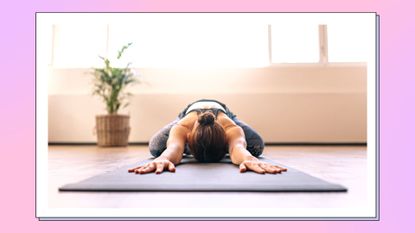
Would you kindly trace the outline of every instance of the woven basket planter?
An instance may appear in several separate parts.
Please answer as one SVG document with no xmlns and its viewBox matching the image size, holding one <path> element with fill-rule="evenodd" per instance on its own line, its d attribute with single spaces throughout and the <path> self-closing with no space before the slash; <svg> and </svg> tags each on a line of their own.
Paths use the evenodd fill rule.
<svg viewBox="0 0 415 233">
<path fill-rule="evenodd" d="M 96 122 L 97 144 L 99 146 L 105 147 L 120 146 L 127 146 L 130 132 L 129 119 L 131 118 L 127 115 L 110 114 L 108 115 L 100 115 L 96 116 Z"/>
</svg>

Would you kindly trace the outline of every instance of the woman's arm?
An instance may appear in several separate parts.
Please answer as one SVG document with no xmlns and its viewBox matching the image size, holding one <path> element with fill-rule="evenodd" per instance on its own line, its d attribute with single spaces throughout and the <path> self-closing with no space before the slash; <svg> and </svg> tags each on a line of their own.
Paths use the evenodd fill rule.
<svg viewBox="0 0 415 233">
<path fill-rule="evenodd" d="M 171 172 L 175 172 L 175 165 L 181 162 L 183 154 L 187 136 L 189 129 L 182 125 L 178 124 L 173 126 L 170 132 L 169 137 L 167 143 L 167 148 L 163 151 L 161 155 L 152 161 L 146 164 L 128 170 L 129 172 L 133 172 L 137 174 L 142 174 L 154 172 L 158 174 L 162 173 L 164 170 L 168 170 Z"/>
<path fill-rule="evenodd" d="M 234 125 L 230 125 L 227 127 L 225 127 L 225 131 L 227 138 L 229 146 L 229 151 L 232 163 L 239 166 L 240 172 L 244 172 L 250 170 L 261 174 L 268 173 L 276 174 L 274 173 L 280 173 L 287 170 L 286 168 L 282 168 L 278 166 L 263 162 L 258 159 L 250 154 L 246 147 L 246 142 L 244 133 L 241 127 Z"/>
<path fill-rule="evenodd" d="M 185 147 L 187 135 L 190 130 L 186 127 L 180 124 L 176 124 L 178 125 L 173 126 L 170 132 L 169 137 L 167 142 L 167 146 L 166 150 L 156 159 L 160 158 L 167 159 L 173 163 L 176 164 L 180 163 L 181 160 L 183 156 L 183 154 Z"/>
<path fill-rule="evenodd" d="M 246 146 L 247 144 L 245 138 L 244 132 L 243 132 L 242 128 L 236 125 L 231 125 L 225 128 L 225 133 L 228 141 L 229 149 L 230 156 L 232 161 L 235 165 L 240 165 L 243 161 L 248 160 L 252 160 L 257 159 L 249 153 L 250 152 L 246 150 Z"/>
</svg>

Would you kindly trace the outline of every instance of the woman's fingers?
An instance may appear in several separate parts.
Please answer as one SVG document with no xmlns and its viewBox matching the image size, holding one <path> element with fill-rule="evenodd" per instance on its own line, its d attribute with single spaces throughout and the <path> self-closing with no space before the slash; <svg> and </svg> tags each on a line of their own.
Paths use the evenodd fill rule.
<svg viewBox="0 0 415 233">
<path fill-rule="evenodd" d="M 241 163 L 239 167 L 240 169 L 240 171 L 241 173 L 246 172 L 247 168 L 244 163 Z"/>
<path fill-rule="evenodd" d="M 288 171 L 287 170 L 287 168 L 279 167 L 281 166 L 271 165 L 272 166 L 276 169 L 279 170 L 279 173 L 284 172 Z"/>
<path fill-rule="evenodd" d="M 160 162 L 156 162 L 156 169 L 155 173 L 158 174 L 162 173 L 165 167 L 165 165 L 167 165 L 166 163 Z"/>
<path fill-rule="evenodd" d="M 285 172 L 289 169 L 281 167 L 277 166 L 275 167 L 277 167 L 283 172 Z"/>
<path fill-rule="evenodd" d="M 261 163 L 260 166 L 262 168 L 268 173 L 274 174 L 279 173 L 281 173 L 281 170 L 270 164 L 266 163 Z"/>
<path fill-rule="evenodd" d="M 175 165 L 171 162 L 169 162 L 168 165 L 168 170 L 171 172 L 175 172 Z"/>
<path fill-rule="evenodd" d="M 153 172 L 156 168 L 155 164 L 153 163 L 155 162 L 150 162 L 152 163 L 149 163 L 140 168 L 135 171 L 136 174 L 143 174 Z"/>
<path fill-rule="evenodd" d="M 171 172 L 175 172 L 175 166 L 172 162 L 168 161 L 154 161 L 134 168 L 128 169 L 128 172 L 133 172 L 137 174 L 144 174 L 154 172 L 157 174 L 163 173 L 162 172 L 166 169 L 167 171 L 167 169 Z"/>
<path fill-rule="evenodd" d="M 255 161 L 247 161 L 242 163 L 241 163 L 239 167 L 240 168 L 240 172 L 244 172 L 248 170 L 248 169 L 260 174 L 268 173 L 272 174 L 281 173 L 287 171 L 287 169 L 271 164 L 265 162 Z"/>
<path fill-rule="evenodd" d="M 134 171 L 138 169 L 142 166 L 139 166 L 134 168 L 128 169 L 128 171 L 129 173 L 136 172 Z"/>
<path fill-rule="evenodd" d="M 139 170 L 144 168 L 147 164 L 143 165 L 142 165 L 128 170 L 129 173 L 137 173 Z"/>
<path fill-rule="evenodd" d="M 259 165 L 260 164 L 256 162 L 250 163 L 249 162 L 245 164 L 249 169 L 257 173 L 261 174 L 265 174 L 265 170 L 260 167 Z"/>
<path fill-rule="evenodd" d="M 280 167 L 278 166 L 263 162 L 255 161 L 246 161 L 238 165 L 241 173 L 248 171 L 246 170 L 251 170 L 257 173 L 261 174 L 268 173 L 273 174 L 285 172 L 287 171 L 287 168 Z M 154 172 L 158 174 L 162 173 L 165 169 L 171 172 L 175 172 L 175 166 L 172 162 L 168 161 L 158 161 L 156 162 L 151 162 L 144 165 L 129 169 L 128 168 L 128 172 L 133 172 L 137 174 L 144 174 Z"/>
</svg>

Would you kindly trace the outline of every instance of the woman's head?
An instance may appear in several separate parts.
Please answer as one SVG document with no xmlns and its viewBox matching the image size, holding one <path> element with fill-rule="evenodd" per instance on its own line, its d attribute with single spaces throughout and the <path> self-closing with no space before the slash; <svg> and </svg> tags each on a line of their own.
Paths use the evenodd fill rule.
<svg viewBox="0 0 415 233">
<path fill-rule="evenodd" d="M 200 162 L 217 162 L 225 156 L 227 147 L 226 138 L 224 130 L 215 120 L 215 115 L 211 112 L 205 112 L 198 115 L 198 120 L 190 136 L 188 144 L 191 152 L 195 158 Z"/>
</svg>

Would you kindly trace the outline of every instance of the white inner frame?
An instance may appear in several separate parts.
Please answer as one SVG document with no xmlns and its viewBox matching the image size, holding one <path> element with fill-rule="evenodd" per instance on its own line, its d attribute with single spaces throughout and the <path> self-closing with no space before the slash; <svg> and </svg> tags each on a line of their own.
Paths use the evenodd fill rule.
<svg viewBox="0 0 415 233">
<path fill-rule="evenodd" d="M 368 134 L 367 138 L 368 184 L 368 200 L 370 200 L 370 208 L 358 209 L 317 209 L 313 208 L 293 209 L 249 209 L 245 210 L 241 209 L 236 210 L 228 209 L 162 209 L 158 208 L 150 209 L 84 209 L 52 209 L 48 208 L 47 183 L 47 155 L 48 151 L 47 147 L 48 141 L 48 83 L 44 77 L 48 76 L 48 68 L 51 61 L 50 55 L 43 51 L 49 51 L 48 47 L 48 43 L 50 36 L 46 29 L 51 25 L 51 22 L 70 19 L 76 13 L 66 14 L 36 13 L 36 59 L 37 63 L 36 72 L 36 121 L 37 129 L 36 136 L 37 140 L 36 151 L 36 159 L 37 163 L 36 171 L 37 175 L 36 186 L 36 216 L 45 218 L 50 217 L 163 217 L 167 216 L 172 217 L 280 217 L 320 217 L 318 218 L 331 217 L 349 218 L 358 217 L 376 217 L 376 185 L 375 174 L 376 168 L 375 159 L 376 137 L 375 133 L 376 125 L 376 88 L 375 65 L 376 58 L 375 45 L 371 49 L 371 57 L 367 64 L 368 71 L 367 88 L 367 130 Z M 367 13 L 367 19 L 373 23 L 373 31 L 375 27 L 376 15 L 373 13 Z M 98 18 L 111 16 L 116 18 L 121 14 L 92 14 L 90 15 Z M 254 13 L 249 16 L 254 16 L 259 18 L 272 16 L 272 14 L 266 14 Z M 336 17 L 336 14 L 316 14 L 315 15 L 327 18 L 332 17 Z M 291 14 L 292 17 L 302 17 L 302 13 Z M 162 18 L 164 14 L 156 14 Z M 353 18 L 353 12 L 348 15 Z M 375 34 L 373 34 L 373 41 L 375 41 Z M 237 14 L 240 16 L 245 14 Z"/>
</svg>

